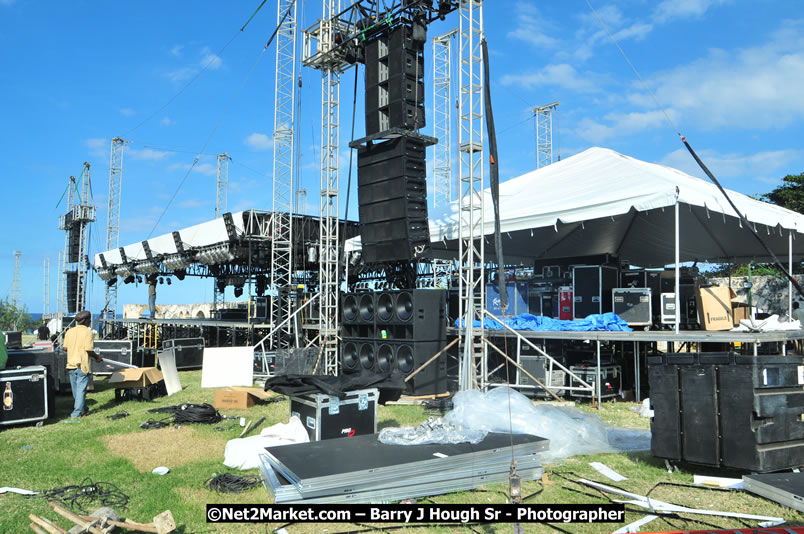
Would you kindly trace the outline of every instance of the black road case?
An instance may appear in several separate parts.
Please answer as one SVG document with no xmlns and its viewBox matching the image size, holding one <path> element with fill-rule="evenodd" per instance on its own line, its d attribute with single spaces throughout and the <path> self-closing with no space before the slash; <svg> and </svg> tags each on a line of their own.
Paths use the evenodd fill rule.
<svg viewBox="0 0 804 534">
<path fill-rule="evenodd" d="M 615 365 L 602 364 L 600 368 L 600 377 L 601 381 L 600 394 L 601 399 L 614 397 L 620 394 L 621 388 L 622 375 L 621 366 Z M 594 386 L 597 380 L 597 366 L 583 364 L 569 367 L 570 371 L 580 378 L 588 384 Z M 570 390 L 570 396 L 577 398 L 592 398 L 592 393 L 587 390 Z M 580 387 L 583 385 L 573 377 L 569 375 L 571 387 Z"/>
<path fill-rule="evenodd" d="M 134 366 L 132 341 L 128 340 L 96 340 L 94 343 L 94 352 L 104 360 L 99 363 L 91 359 L 90 362 L 93 374 L 104 375 L 109 375 L 122 368 Z M 119 363 L 124 365 L 115 365 L 115 363 Z"/>
<path fill-rule="evenodd" d="M 163 341 L 162 351 L 173 351 L 175 355 L 176 368 L 179 370 L 185 369 L 198 368 L 202 367 L 204 346 L 204 339 L 201 337 L 191 338 L 167 339 Z"/>
<path fill-rule="evenodd" d="M 311 441 L 316 441 L 335 438 L 350 437 L 376 433 L 377 426 L 376 421 L 378 390 L 374 388 L 349 392 L 344 399 L 322 394 L 312 394 L 297 396 L 291 396 L 290 401 L 291 416 L 298 416 L 307 431 Z"/>
<path fill-rule="evenodd" d="M 611 312 L 611 291 L 617 286 L 618 278 L 618 271 L 616 267 L 604 266 L 574 266 L 573 271 L 573 297 L 574 301 L 573 312 L 573 319 L 583 319 L 592 314 L 599 314 Z"/>
<path fill-rule="evenodd" d="M 32 366 L 0 370 L 0 390 L 2 394 L 2 409 L 0 409 L 0 425 L 9 425 L 41 421 L 45 420 L 49 417 L 53 390 L 48 384 L 46 367 L 42 366 Z"/>
<path fill-rule="evenodd" d="M 617 315 L 631 326 L 650 326 L 653 320 L 652 311 L 652 292 L 650 288 L 616 288 L 612 290 L 612 302 L 613 310 Z"/>
</svg>

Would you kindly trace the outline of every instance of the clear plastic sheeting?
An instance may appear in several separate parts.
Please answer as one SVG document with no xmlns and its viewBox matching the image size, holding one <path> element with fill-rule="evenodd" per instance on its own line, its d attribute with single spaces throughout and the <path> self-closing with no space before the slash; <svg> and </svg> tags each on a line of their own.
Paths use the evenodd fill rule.
<svg viewBox="0 0 804 534">
<path fill-rule="evenodd" d="M 469 430 L 536 435 L 550 440 L 549 450 L 543 453 L 543 461 L 548 462 L 572 456 L 608 452 L 628 452 L 650 449 L 650 431 L 618 428 L 605 425 L 599 417 L 572 407 L 560 407 L 541 403 L 536 404 L 519 392 L 510 388 L 499 387 L 486 392 L 471 390 L 459 392 L 453 398 L 454 409 L 444 417 L 445 423 Z"/>
<path fill-rule="evenodd" d="M 484 440 L 488 432 L 488 430 L 468 428 L 458 425 L 448 424 L 440 418 L 429 417 L 428 420 L 415 427 L 395 427 L 382 429 L 379 434 L 378 439 L 381 443 L 392 445 L 417 445 L 439 443 L 469 443 L 476 444 Z"/>
</svg>

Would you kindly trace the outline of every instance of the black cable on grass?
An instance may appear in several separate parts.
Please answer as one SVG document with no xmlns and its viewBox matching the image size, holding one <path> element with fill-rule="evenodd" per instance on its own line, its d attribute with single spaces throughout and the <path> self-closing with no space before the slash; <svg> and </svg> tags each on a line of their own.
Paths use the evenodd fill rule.
<svg viewBox="0 0 804 534">
<path fill-rule="evenodd" d="M 157 429 L 166 427 L 170 425 L 169 419 L 161 420 L 157 420 L 149 419 L 149 420 L 141 424 L 139 428 L 146 429 Z"/>
<path fill-rule="evenodd" d="M 130 414 L 124 411 L 125 412 L 120 412 L 116 414 L 105 417 L 110 420 L 118 420 L 129 416 Z"/>
<path fill-rule="evenodd" d="M 126 508 L 129 498 L 119 487 L 112 483 L 106 482 L 93 482 L 91 478 L 87 477 L 78 485 L 65 486 L 41 491 L 36 497 L 42 497 L 49 501 L 55 501 L 74 512 L 87 514 L 86 506 L 91 504 L 109 507 L 122 510 Z"/>
<path fill-rule="evenodd" d="M 224 473 L 215 476 L 206 481 L 206 486 L 211 490 L 220 493 L 242 493 L 260 485 L 262 481 L 258 475 L 237 475 L 229 473 Z"/>
<path fill-rule="evenodd" d="M 722 488 L 709 486 L 705 486 L 690 484 L 686 484 L 670 482 L 658 482 L 644 495 L 648 498 L 653 491 L 661 486 L 666 486 L 677 487 L 700 490 L 706 490 L 722 492 L 733 492 L 733 490 L 726 488 Z"/>
<path fill-rule="evenodd" d="M 172 414 L 174 424 L 194 423 L 211 424 L 218 423 L 223 419 L 220 413 L 211 405 L 207 403 L 197 404 L 188 403 L 186 404 L 163 407 L 149 410 L 149 413 L 167 413 Z"/>
</svg>

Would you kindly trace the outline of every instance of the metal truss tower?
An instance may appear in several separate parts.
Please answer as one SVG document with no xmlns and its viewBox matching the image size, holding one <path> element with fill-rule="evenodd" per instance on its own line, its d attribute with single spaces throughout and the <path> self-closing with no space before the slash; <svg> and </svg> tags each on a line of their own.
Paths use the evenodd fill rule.
<svg viewBox="0 0 804 534">
<path fill-rule="evenodd" d="M 106 251 L 119 248 L 120 207 L 121 203 L 123 160 L 124 147 L 127 141 L 118 136 L 111 140 L 110 164 L 109 171 L 108 205 L 107 214 Z M 117 307 L 117 284 L 107 284 L 105 286 L 105 306 L 101 313 L 105 329 L 115 320 Z"/>
<path fill-rule="evenodd" d="M 553 111 L 559 106 L 559 100 L 547 105 L 534 108 L 533 110 L 535 121 L 536 135 L 537 169 L 553 163 L 553 151 L 552 146 L 553 142 L 552 129 L 553 124 L 552 117 Z"/>
<path fill-rule="evenodd" d="M 216 218 L 222 217 L 228 208 L 228 170 L 231 157 L 225 152 L 217 156 L 216 202 L 215 213 Z M 213 310 L 217 310 L 220 304 L 224 303 L 224 290 L 219 289 L 217 279 L 213 279 Z"/>
<path fill-rule="evenodd" d="M 460 5 L 459 47 L 460 52 L 459 143 L 459 177 L 460 181 L 459 220 L 459 310 L 463 323 L 464 331 L 459 343 L 459 388 L 463 390 L 477 388 L 477 363 L 481 365 L 482 376 L 486 376 L 485 346 L 473 330 L 473 320 L 482 319 L 485 304 L 484 265 L 484 213 L 483 200 L 484 178 L 483 155 L 484 99 L 483 66 L 481 42 L 483 38 L 483 0 L 461 0 Z"/>
<path fill-rule="evenodd" d="M 293 303 L 291 297 L 283 298 L 279 288 L 292 286 L 293 280 L 293 224 L 293 196 L 295 157 L 294 115 L 295 109 L 295 73 L 297 54 L 297 2 L 293 0 L 279 0 L 277 4 L 276 63 L 273 150 L 273 194 L 271 279 L 270 284 L 276 296 L 270 300 L 271 317 L 289 317 L 293 311 Z M 275 332 L 274 347 L 289 347 L 293 331 L 293 321 L 288 321 L 284 327 Z M 277 306 L 281 308 L 281 313 L 277 314 Z"/>
<path fill-rule="evenodd" d="M 50 258 L 44 258 L 43 263 L 43 296 L 42 319 L 48 319 L 50 315 Z"/>
<path fill-rule="evenodd" d="M 434 195 L 433 206 L 447 206 L 453 199 L 452 172 L 452 123 L 453 119 L 452 78 L 452 40 L 457 33 L 457 28 L 447 33 L 440 36 L 433 37 L 433 69 L 434 73 L 433 88 L 433 101 L 434 117 L 433 136 L 438 139 L 438 144 L 434 148 Z"/>
<path fill-rule="evenodd" d="M 13 278 L 11 292 L 11 302 L 15 307 L 21 304 L 21 284 L 20 261 L 22 253 L 21 251 L 14 251 L 15 260 Z"/>
<path fill-rule="evenodd" d="M 320 181 L 319 262 L 319 338 L 322 354 L 323 370 L 325 374 L 338 375 L 338 353 L 337 338 L 338 334 L 339 236 L 338 218 L 339 214 L 338 192 L 339 188 L 339 124 L 340 74 L 351 66 L 335 48 L 335 34 L 348 35 L 354 33 L 354 28 L 348 27 L 344 21 L 336 16 L 341 12 L 340 0 L 324 0 L 322 18 L 317 24 L 304 32 L 304 46 L 303 61 L 305 65 L 322 71 L 321 103 L 322 109 L 321 136 L 322 134 Z"/>
<path fill-rule="evenodd" d="M 60 284 L 61 297 L 59 313 L 62 317 L 69 313 L 76 313 L 84 308 L 85 302 L 88 263 L 87 256 L 88 248 L 89 224 L 95 220 L 95 206 L 90 203 L 91 182 L 90 177 L 90 164 L 86 161 L 83 166 L 81 177 L 77 183 L 75 176 L 70 177 L 68 196 L 68 210 L 66 214 L 60 217 L 59 229 L 66 231 L 65 246 L 60 266 L 62 278 Z"/>
</svg>

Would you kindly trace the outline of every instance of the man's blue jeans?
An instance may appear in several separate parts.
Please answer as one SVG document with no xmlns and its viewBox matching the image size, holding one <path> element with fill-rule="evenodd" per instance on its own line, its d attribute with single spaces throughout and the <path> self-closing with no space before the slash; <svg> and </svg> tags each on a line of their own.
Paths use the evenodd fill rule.
<svg viewBox="0 0 804 534">
<path fill-rule="evenodd" d="M 69 372 L 72 393 L 74 398 L 74 409 L 70 416 L 76 418 L 81 416 L 85 409 L 86 403 L 86 392 L 89 382 L 89 376 L 83 372 L 79 367 Z"/>
<path fill-rule="evenodd" d="M 156 304 L 155 306 L 156 295 L 149 295 L 149 300 L 150 318 L 155 318 L 156 312 Z"/>
</svg>

